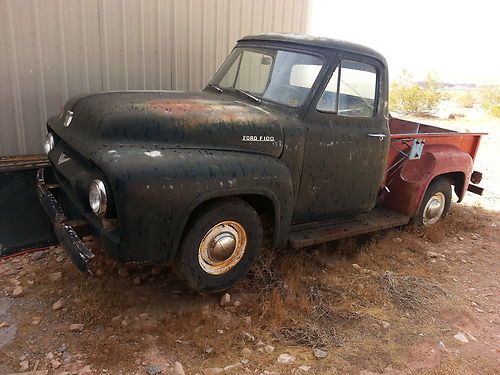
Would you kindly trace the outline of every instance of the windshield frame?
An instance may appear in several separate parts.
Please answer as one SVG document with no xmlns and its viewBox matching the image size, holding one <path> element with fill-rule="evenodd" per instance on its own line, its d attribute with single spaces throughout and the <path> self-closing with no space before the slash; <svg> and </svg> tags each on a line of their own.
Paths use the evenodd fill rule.
<svg viewBox="0 0 500 375">
<path fill-rule="evenodd" d="M 276 53 L 279 51 L 284 51 L 313 56 L 319 58 L 321 61 L 321 67 L 307 95 L 301 104 L 297 106 L 288 105 L 265 97 L 261 95 L 250 92 L 249 93 L 262 101 L 280 106 L 289 110 L 298 111 L 308 107 L 315 95 L 321 83 L 324 76 L 328 70 L 330 59 L 324 54 L 312 49 L 300 48 L 296 48 L 276 43 L 269 43 L 264 44 L 260 43 L 238 43 L 231 51 L 226 58 L 207 85 L 206 88 L 210 87 L 210 84 L 214 84 L 218 86 L 217 82 L 223 78 L 219 77 L 223 68 L 230 59 L 235 49 L 241 49 L 264 53 L 272 52 L 273 58 L 271 69 L 272 73 L 276 59 Z M 222 88 L 225 94 L 226 93 L 241 95 L 235 88 Z M 272 74 L 270 74 L 266 86 L 266 91 L 271 80 Z"/>
</svg>

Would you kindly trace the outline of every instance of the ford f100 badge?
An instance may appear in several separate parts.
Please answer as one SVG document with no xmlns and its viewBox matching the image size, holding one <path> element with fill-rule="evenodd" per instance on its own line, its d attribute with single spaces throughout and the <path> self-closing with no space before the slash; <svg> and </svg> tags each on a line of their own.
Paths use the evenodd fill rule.
<svg viewBox="0 0 500 375">
<path fill-rule="evenodd" d="M 275 141 L 274 136 L 243 136 L 242 139 L 242 141 L 247 142 L 273 142 Z"/>
</svg>

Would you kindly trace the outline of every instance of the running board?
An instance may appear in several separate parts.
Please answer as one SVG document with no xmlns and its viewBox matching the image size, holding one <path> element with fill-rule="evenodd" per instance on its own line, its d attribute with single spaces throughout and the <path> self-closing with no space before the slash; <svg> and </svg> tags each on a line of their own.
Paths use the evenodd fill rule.
<svg viewBox="0 0 500 375">
<path fill-rule="evenodd" d="M 297 230 L 290 233 L 289 242 L 292 248 L 299 248 L 349 237 L 368 233 L 386 229 L 402 225 L 408 224 L 411 218 L 406 216 L 385 208 L 377 208 L 369 213 L 360 215 L 353 219 L 328 225 L 318 225 L 304 229 Z"/>
</svg>

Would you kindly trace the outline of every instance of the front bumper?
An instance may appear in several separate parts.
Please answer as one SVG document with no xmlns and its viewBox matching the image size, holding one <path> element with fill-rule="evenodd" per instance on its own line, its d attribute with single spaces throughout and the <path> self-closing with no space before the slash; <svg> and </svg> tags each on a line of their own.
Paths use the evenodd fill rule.
<svg viewBox="0 0 500 375">
<path fill-rule="evenodd" d="M 45 182 L 43 169 L 39 169 L 37 173 L 37 190 L 40 202 L 54 226 L 54 232 L 68 255 L 74 264 L 80 271 L 84 272 L 88 271 L 87 264 L 94 256 L 92 252 L 83 242 L 68 221 L 59 203 L 50 191 Z"/>
</svg>

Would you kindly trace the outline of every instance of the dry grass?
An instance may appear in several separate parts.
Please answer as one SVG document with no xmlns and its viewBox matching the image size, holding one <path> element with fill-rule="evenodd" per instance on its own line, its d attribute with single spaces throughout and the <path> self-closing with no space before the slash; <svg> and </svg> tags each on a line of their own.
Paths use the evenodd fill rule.
<svg viewBox="0 0 500 375">
<path fill-rule="evenodd" d="M 237 290 L 253 291 L 253 314 L 259 316 L 262 329 L 272 330 L 280 342 L 286 345 L 296 345 L 314 348 L 348 345 L 348 341 L 357 339 L 346 333 L 360 327 L 378 324 L 381 315 L 396 314 L 400 311 L 412 313 L 409 320 L 424 322 L 430 311 L 434 314 L 441 308 L 448 306 L 447 295 L 439 283 L 446 271 L 445 264 L 436 263 L 430 268 L 423 265 L 429 262 L 427 242 L 440 243 L 454 237 L 461 227 L 471 231 L 481 231 L 489 220 L 481 208 L 459 208 L 437 226 L 428 228 L 408 227 L 402 230 L 393 230 L 362 237 L 352 238 L 298 251 L 289 249 L 263 253 L 245 281 Z M 361 270 L 353 269 L 353 263 L 359 264 Z M 380 313 L 380 306 L 385 306 L 386 313 Z"/>
<path fill-rule="evenodd" d="M 272 330 L 279 341 L 286 345 L 299 345 L 314 348 L 341 346 L 348 340 L 354 339 L 343 333 L 352 327 L 376 322 L 371 315 L 371 310 L 381 305 L 393 305 L 395 309 L 410 310 L 431 309 L 437 297 L 444 298 L 445 294 L 438 285 L 417 276 L 404 274 L 397 276 L 389 270 L 397 268 L 409 271 L 427 260 L 425 248 L 420 239 L 412 233 L 389 231 L 378 235 L 345 240 L 313 248 L 297 251 L 286 250 L 263 253 L 247 280 L 240 287 L 245 290 L 253 290 L 255 294 L 254 312 L 265 323 L 263 327 Z M 353 269 L 353 263 L 360 264 L 361 270 Z M 402 238 L 401 242 L 394 242 L 395 234 Z"/>
<path fill-rule="evenodd" d="M 279 341 L 287 345 L 296 346 L 304 346 L 312 348 L 325 348 L 331 345 L 332 339 L 331 333 L 323 329 L 319 329 L 316 325 L 309 322 L 302 326 L 294 327 L 286 327 L 281 329 L 277 332 L 275 334 Z"/>
<path fill-rule="evenodd" d="M 316 363 L 315 374 L 331 373 L 337 365 L 355 363 L 363 368 L 382 372 L 388 365 L 404 366 L 408 349 L 420 339 L 419 332 L 429 337 L 450 327 L 436 322 L 442 308 L 460 310 L 443 290 L 450 264 L 439 259 L 432 263 L 427 253 L 429 249 L 457 242 L 457 237 L 475 233 L 486 236 L 491 226 L 490 214 L 478 208 L 461 207 L 435 227 L 397 229 L 299 250 L 288 249 L 263 251 L 247 278 L 230 291 L 233 300 L 241 300 L 241 306 L 221 308 L 218 304 L 220 296 L 201 296 L 190 294 L 168 273 L 146 278 L 140 286 L 132 285 L 133 276 L 147 274 L 149 270 L 139 267 L 130 269 L 131 277 L 124 279 L 117 276 L 116 264 L 96 259 L 106 275 L 99 277 L 83 277 L 66 262 L 58 267 L 63 273 L 63 282 L 58 285 L 47 281 L 47 270 L 56 271 L 53 258 L 31 265 L 27 277 L 35 282 L 36 294 L 30 294 L 39 302 L 38 313 L 53 330 L 66 332 L 49 339 L 46 346 L 39 344 L 42 354 L 63 342 L 67 343 L 71 352 L 84 351 L 93 366 L 111 370 L 136 368 L 135 359 L 142 359 L 153 346 L 162 355 L 188 364 L 188 373 L 196 373 L 207 367 L 217 367 L 241 361 L 241 348 L 250 348 L 252 352 L 249 359 L 261 369 L 271 369 L 277 364 L 275 354 L 257 353 L 259 340 L 277 346 L 276 353 L 291 351 L 306 359 L 311 356 L 311 348 L 322 348 L 336 356 Z M 85 323 L 85 332 L 77 335 L 67 333 L 68 324 L 76 322 Z M 66 301 L 66 310 L 53 314 L 51 304 L 61 297 Z M 20 325 L 24 337 L 33 337 L 37 331 L 28 323 Z M 146 321 L 135 318 L 145 311 L 151 317 Z M 382 329 L 382 321 L 391 321 L 391 329 Z M 249 325 L 244 322 L 249 315 L 253 322 Z M 20 336 L 20 351 L 26 345 Z M 122 316 L 118 322 L 112 322 L 112 317 Z"/>
<path fill-rule="evenodd" d="M 459 207 L 453 206 L 452 207 L 448 215 L 437 225 L 426 227 L 408 227 L 407 231 L 427 241 L 434 243 L 441 243 L 451 237 L 455 237 L 457 232 L 463 231 L 467 233 L 478 232 L 484 231 L 487 227 L 487 223 L 491 221 L 491 213 L 480 207 L 473 207 L 463 206 Z"/>
<path fill-rule="evenodd" d="M 406 311 L 413 311 L 421 309 L 430 309 L 434 306 L 436 298 L 446 296 L 446 293 L 437 285 L 428 281 L 415 276 L 408 275 L 398 276 L 390 272 L 386 272 L 382 277 L 382 282 L 384 290 L 394 304 L 400 309 Z"/>
</svg>

